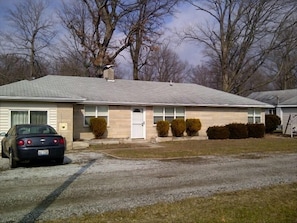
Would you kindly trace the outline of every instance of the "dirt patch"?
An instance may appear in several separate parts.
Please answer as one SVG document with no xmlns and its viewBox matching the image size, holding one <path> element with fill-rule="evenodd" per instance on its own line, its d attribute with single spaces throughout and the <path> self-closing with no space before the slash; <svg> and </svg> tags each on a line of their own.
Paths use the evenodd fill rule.
<svg viewBox="0 0 297 223">
<path fill-rule="evenodd" d="M 204 164 L 209 162 L 210 160 L 209 158 L 195 157 L 188 157 L 186 158 L 181 158 L 167 159 L 163 159 L 160 161 L 167 162 L 174 162 L 186 164 Z"/>
<path fill-rule="evenodd" d="M 263 159 L 269 157 L 268 155 L 260 154 L 240 154 L 242 155 L 235 156 L 235 158 L 242 159 Z"/>
</svg>

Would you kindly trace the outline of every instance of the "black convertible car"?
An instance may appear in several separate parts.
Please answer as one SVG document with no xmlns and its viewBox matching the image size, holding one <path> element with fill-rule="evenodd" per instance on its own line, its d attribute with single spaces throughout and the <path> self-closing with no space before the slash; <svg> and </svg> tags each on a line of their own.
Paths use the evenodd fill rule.
<svg viewBox="0 0 297 223">
<path fill-rule="evenodd" d="M 55 160 L 59 164 L 63 164 L 64 154 L 66 147 L 65 139 L 60 135 L 56 132 L 54 128 L 48 125 L 40 125 L 25 124 L 21 125 L 16 125 L 10 128 L 1 142 L 1 150 L 2 158 L 9 158 L 9 163 L 11 168 L 16 168 L 19 162 L 26 161 L 47 159 L 45 160 Z"/>
</svg>

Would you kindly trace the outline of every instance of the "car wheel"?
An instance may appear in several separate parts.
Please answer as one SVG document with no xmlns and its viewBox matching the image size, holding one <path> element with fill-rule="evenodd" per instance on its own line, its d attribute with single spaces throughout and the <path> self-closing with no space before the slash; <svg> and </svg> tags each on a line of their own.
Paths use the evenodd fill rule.
<svg viewBox="0 0 297 223">
<path fill-rule="evenodd" d="M 8 156 L 6 156 L 6 154 L 4 152 L 3 146 L 1 146 L 1 157 L 4 158 L 8 158 Z"/>
<path fill-rule="evenodd" d="M 10 168 L 16 168 L 18 163 L 17 162 L 14 158 L 13 156 L 13 152 L 14 151 L 10 150 L 9 155 L 9 164 Z"/>
<path fill-rule="evenodd" d="M 55 158 L 55 162 L 59 165 L 62 165 L 64 162 L 64 157 L 56 159 Z"/>
</svg>

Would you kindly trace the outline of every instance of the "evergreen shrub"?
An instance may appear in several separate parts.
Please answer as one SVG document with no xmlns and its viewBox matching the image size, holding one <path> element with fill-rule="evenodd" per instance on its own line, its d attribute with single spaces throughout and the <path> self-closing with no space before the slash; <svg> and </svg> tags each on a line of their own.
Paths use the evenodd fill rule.
<svg viewBox="0 0 297 223">
<path fill-rule="evenodd" d="M 229 129 L 225 126 L 211 126 L 213 127 L 209 127 L 206 132 L 209 139 L 228 139 L 230 134 Z"/>
<path fill-rule="evenodd" d="M 170 123 L 167 121 L 158 121 L 157 124 L 156 129 L 157 127 L 157 132 L 159 137 L 167 137 L 168 135 Z"/>
<path fill-rule="evenodd" d="M 172 134 L 174 137 L 179 137 L 183 136 L 184 133 L 186 129 L 186 123 L 184 119 L 176 119 L 172 120 L 171 124 L 171 128 Z"/>
<path fill-rule="evenodd" d="M 201 128 L 201 124 L 200 119 L 187 119 L 186 122 L 186 131 L 188 136 L 194 136 L 198 135 L 198 132 Z"/>
<path fill-rule="evenodd" d="M 229 137 L 231 139 L 241 139 L 248 138 L 248 130 L 246 124 L 238 123 L 232 123 L 225 126 L 229 129 L 230 134 Z"/>
<path fill-rule="evenodd" d="M 281 118 L 280 120 L 279 116 L 271 114 L 266 114 L 265 117 L 265 129 L 266 133 L 272 133 L 275 129 L 276 131 L 277 126 L 281 124 Z"/>
<path fill-rule="evenodd" d="M 97 138 L 101 138 L 103 136 L 107 129 L 107 123 L 105 119 L 103 118 L 98 117 L 96 118 L 91 118 L 90 121 L 90 128 L 93 133 L 96 139 Z"/>
<path fill-rule="evenodd" d="M 257 138 L 263 138 L 265 134 L 265 125 L 263 124 L 247 124 L 248 133 L 248 137 Z"/>
</svg>

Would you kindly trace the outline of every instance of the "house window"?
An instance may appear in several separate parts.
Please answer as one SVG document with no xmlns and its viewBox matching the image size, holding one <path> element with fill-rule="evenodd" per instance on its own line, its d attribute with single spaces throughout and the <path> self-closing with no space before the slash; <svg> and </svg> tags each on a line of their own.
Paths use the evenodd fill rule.
<svg viewBox="0 0 297 223">
<path fill-rule="evenodd" d="M 173 119 L 180 118 L 184 119 L 185 117 L 185 109 L 182 107 L 154 107 L 154 115 L 153 113 L 154 119 L 154 124 L 155 124 L 159 121 L 163 121 L 165 120 L 171 122 Z"/>
<path fill-rule="evenodd" d="M 47 124 L 47 111 L 36 111 L 24 110 L 22 111 L 11 111 L 11 126 L 19 124 Z"/>
<path fill-rule="evenodd" d="M 90 122 L 90 119 L 96 117 L 100 117 L 105 119 L 108 124 L 108 106 L 85 106 L 85 111 L 84 124 L 85 126 L 89 126 Z"/>
<path fill-rule="evenodd" d="M 30 123 L 33 124 L 47 124 L 47 111 L 31 111 L 30 114 Z"/>
<path fill-rule="evenodd" d="M 269 114 L 276 115 L 276 109 L 269 109 L 268 112 L 265 113 Z"/>
<path fill-rule="evenodd" d="M 257 123 L 261 123 L 261 109 L 259 108 L 249 108 L 248 111 L 248 123 L 254 124 Z"/>
</svg>

